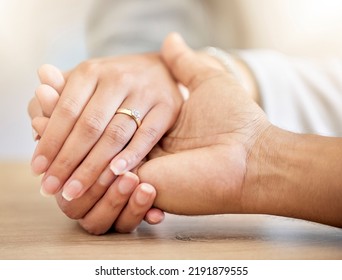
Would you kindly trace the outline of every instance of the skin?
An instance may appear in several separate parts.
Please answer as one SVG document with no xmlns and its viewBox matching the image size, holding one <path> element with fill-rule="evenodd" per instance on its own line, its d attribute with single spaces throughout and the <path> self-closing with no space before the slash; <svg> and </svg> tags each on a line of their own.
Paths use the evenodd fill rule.
<svg viewBox="0 0 342 280">
<path fill-rule="evenodd" d="M 94 184 L 80 197 L 71 201 L 64 199 L 61 190 L 55 195 L 59 206 L 64 213 L 70 218 L 79 220 L 81 226 L 89 232 L 95 234 L 101 234 L 106 232 L 113 226 L 117 232 L 129 232 L 134 230 L 144 218 L 149 224 L 156 224 L 161 222 L 164 218 L 164 213 L 160 210 L 156 208 L 150 208 L 155 197 L 155 190 L 152 186 L 148 185 L 141 187 L 137 183 L 138 181 L 133 174 L 125 176 L 123 180 L 118 179 L 120 183 L 127 186 L 128 192 L 120 192 L 119 184 L 115 181 L 116 176 L 111 172 L 107 172 L 108 179 L 104 183 L 100 176 Z M 29 106 L 29 112 L 31 117 L 35 140 L 39 139 L 44 132 L 61 94 L 65 86 L 65 81 L 71 73 L 61 73 L 56 67 L 50 65 L 44 65 L 37 71 L 42 84 L 37 88 L 35 98 L 33 98 Z M 214 58 L 204 53 L 199 54 L 211 65 L 220 69 L 225 70 L 225 66 Z M 236 61 L 238 67 L 243 71 L 242 64 L 238 61 Z M 138 200 L 139 197 L 149 197 L 144 201 Z M 243 72 L 246 77 L 246 81 L 249 77 L 249 72 Z M 130 189 L 135 186 L 136 190 Z"/>
<path fill-rule="evenodd" d="M 88 191 L 85 192 L 82 197 L 70 201 L 64 200 L 61 189 L 55 196 L 59 206 L 64 213 L 69 217 L 73 219 L 77 219 L 82 227 L 90 233 L 95 234 L 103 234 L 112 228 L 119 232 L 131 232 L 141 223 L 143 219 L 150 224 L 159 224 L 164 218 L 164 213 L 158 209 L 151 208 L 156 194 L 155 189 L 149 185 L 140 184 L 138 177 L 134 174 L 129 172 L 116 177 L 111 171 L 109 181 L 102 183 L 97 180 Z M 41 84 L 37 89 L 35 97 L 31 100 L 28 107 L 28 111 L 32 121 L 34 139 L 37 140 L 43 135 L 53 111 L 56 106 L 59 99 L 59 95 L 64 88 L 68 73 L 63 73 L 58 69 L 51 65 L 44 65 L 38 70 L 38 74 Z M 97 213 L 105 217 L 104 222 L 99 224 L 100 220 L 92 213 Z M 97 203 L 96 207 L 93 206 Z M 88 212 L 92 209 L 91 213 Z"/>
<path fill-rule="evenodd" d="M 145 186 L 154 186 L 158 194 L 155 199 L 154 206 L 171 213 L 189 215 L 227 213 L 249 213 L 278 215 L 309 220 L 339 227 L 342 226 L 341 216 L 342 198 L 341 189 L 342 179 L 340 155 L 342 151 L 342 142 L 340 138 L 333 138 L 311 135 L 301 135 L 282 130 L 270 124 L 264 113 L 250 97 L 250 93 L 240 86 L 233 76 L 204 56 L 189 49 L 178 35 L 172 34 L 165 41 L 162 51 L 162 58 L 177 81 L 187 86 L 190 92 L 190 97 L 184 104 L 176 124 L 155 147 L 149 155 L 149 160 L 138 168 L 137 174 Z M 98 221 L 109 227 L 114 218 L 109 218 L 105 207 L 93 207 L 88 213 L 94 218 L 82 226 L 90 232 L 105 228 Z M 101 198 L 94 206 L 101 202 Z"/>
<path fill-rule="evenodd" d="M 165 41 L 162 51 L 162 56 L 170 71 L 177 80 L 189 88 L 190 96 L 183 106 L 177 122 L 172 130 L 150 154 L 150 160 L 140 167 L 138 173 L 140 180 L 154 186 L 158 193 L 154 205 L 167 212 L 186 215 L 228 213 L 248 213 L 278 215 L 308 220 L 342 228 L 342 161 L 340 156 L 342 152 L 342 139 L 312 135 L 295 134 L 281 129 L 270 124 L 261 108 L 250 98 L 246 97 L 246 93 L 230 74 L 219 69 L 212 67 L 197 54 L 187 46 L 179 35 L 173 33 Z"/>
<path fill-rule="evenodd" d="M 51 102 L 43 103 L 45 116 L 51 112 L 51 117 L 35 150 L 31 163 L 33 172 L 38 175 L 44 173 L 41 190 L 45 195 L 54 194 L 62 190 L 62 194 L 65 199 L 70 201 L 83 195 L 99 178 L 102 184 L 106 185 L 111 182 L 113 176 L 108 167 L 109 164 L 116 175 L 120 175 L 137 166 L 168 129 L 172 126 L 176 119 L 182 102 L 182 98 L 175 83 L 164 66 L 158 55 L 153 54 L 99 59 L 84 62 L 68 73 L 65 85 L 58 88 L 43 84 L 37 89 L 37 99 L 50 90 L 50 97 L 54 102 L 58 98 L 56 106 L 48 106 Z M 139 129 L 131 117 L 123 114 L 115 114 L 118 108 L 139 108 L 143 122 Z M 59 98 L 53 90 L 60 94 Z"/>
</svg>

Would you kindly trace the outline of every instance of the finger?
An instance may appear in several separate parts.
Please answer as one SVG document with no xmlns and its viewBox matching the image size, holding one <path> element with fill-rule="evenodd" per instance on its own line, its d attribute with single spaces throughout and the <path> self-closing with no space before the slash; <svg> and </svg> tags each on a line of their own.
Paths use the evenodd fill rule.
<svg viewBox="0 0 342 280">
<path fill-rule="evenodd" d="M 49 117 L 51 116 L 54 109 L 59 99 L 59 95 L 57 91 L 52 87 L 48 85 L 44 84 L 40 84 L 42 85 L 39 85 L 35 92 L 37 100 L 38 100 L 42 109 L 44 116 Z"/>
<path fill-rule="evenodd" d="M 116 221 L 114 227 L 116 231 L 123 233 L 131 232 L 141 223 L 145 216 L 147 211 L 150 209 L 156 196 L 156 191 L 151 185 L 143 183 L 138 186 L 130 198 L 128 203 L 119 216 Z"/>
<path fill-rule="evenodd" d="M 39 116 L 43 116 L 43 113 L 39 102 L 37 98 L 35 97 L 31 99 L 28 106 L 28 112 L 31 119 L 31 120 Z"/>
<path fill-rule="evenodd" d="M 74 126 L 82 111 L 92 95 L 96 86 L 96 77 L 89 74 L 81 74 L 79 75 L 77 74 L 69 77 L 68 83 L 65 87 L 56 107 L 51 117 L 44 134 L 37 146 L 32 159 L 31 166 L 33 173 L 38 175 L 46 171 L 58 153 Z M 67 168 L 68 163 L 69 159 L 65 163 Z"/>
<path fill-rule="evenodd" d="M 162 47 L 161 54 L 162 52 L 162 57 L 171 72 L 178 81 L 190 89 L 190 93 L 195 88 L 205 79 L 207 79 L 215 75 L 217 75 L 218 71 L 216 68 L 212 68 L 205 64 L 201 63 L 196 54 L 193 50 L 188 47 L 180 35 L 176 33 L 171 33 L 165 40 Z"/>
<path fill-rule="evenodd" d="M 174 121 L 175 121 L 172 116 L 173 115 L 169 108 L 163 104 L 159 104 L 151 109 L 151 110 L 144 119 L 141 126 L 137 130 L 132 139 L 126 148 L 115 157 L 112 161 L 110 165 L 111 169 L 116 175 L 120 175 L 136 167 L 151 150 L 156 144 L 160 139 L 164 133 L 168 130 Z"/>
<path fill-rule="evenodd" d="M 63 179 L 67 180 L 63 186 L 63 190 L 62 194 L 65 199 L 69 201 L 80 197 L 90 188 L 94 181 L 98 178 L 105 167 L 109 165 L 110 161 L 126 144 L 135 132 L 135 124 L 131 123 L 127 124 L 127 120 L 122 116 L 115 116 L 113 120 L 104 131 L 103 135 L 96 145 L 72 174 L 68 180 L 68 175 L 63 178 L 61 172 L 57 170 L 64 168 L 62 167 L 54 166 L 50 173 L 58 174 L 58 176 L 62 182 Z M 46 188 L 50 187 L 42 185 Z M 59 164 L 57 160 L 56 165 Z"/>
<path fill-rule="evenodd" d="M 148 210 L 144 218 L 144 220 L 148 223 L 152 225 L 155 225 L 160 223 L 164 220 L 165 216 L 164 212 L 161 210 L 157 208 L 152 208 Z"/>
<path fill-rule="evenodd" d="M 32 120 L 31 124 L 33 129 L 33 135 L 34 141 L 39 140 L 43 134 L 45 130 L 48 123 L 49 119 L 45 117 L 36 117 Z"/>
<path fill-rule="evenodd" d="M 44 84 L 48 85 L 55 89 L 59 94 L 61 94 L 65 85 L 65 79 L 61 71 L 56 67 L 52 65 L 48 64 L 43 64 L 38 70 L 38 76 L 40 80 L 41 83 Z"/>
<path fill-rule="evenodd" d="M 144 219 L 146 222 L 152 225 L 155 225 L 160 223 L 164 220 L 165 216 L 164 212 L 161 210 L 156 208 L 152 208 L 147 211 L 145 216 Z M 131 172 L 135 174 L 137 174 L 139 169 L 142 165 L 146 163 L 147 159 L 146 158 L 146 156 L 137 166 L 130 171 Z M 154 147 L 153 151 L 155 149 Z M 111 173 L 113 174 L 112 171 Z"/>
<path fill-rule="evenodd" d="M 70 200 L 80 197 L 96 180 L 113 157 L 125 146 L 132 136 L 136 128 L 133 121 L 122 115 L 113 115 L 124 99 L 126 94 L 126 88 L 112 83 L 107 83 L 103 81 L 98 87 L 79 119 L 70 133 L 58 154 L 44 175 L 42 183 L 42 187 L 46 193 L 53 194 L 63 187 L 63 195 L 65 199 Z"/>
<path fill-rule="evenodd" d="M 112 185 L 117 177 L 112 173 L 108 167 L 101 175 L 95 183 L 95 184 L 90 187 L 80 198 L 69 201 L 65 200 L 62 195 L 62 191 L 56 194 L 56 200 L 60 208 L 69 218 L 74 219 L 81 219 L 85 217 L 85 216 L 103 196 L 111 185 Z M 46 195 L 43 192 L 42 195 Z"/>
<path fill-rule="evenodd" d="M 84 218 L 79 221 L 80 225 L 86 230 L 90 233 L 98 235 L 106 232 L 110 229 L 122 210 L 125 206 L 134 190 L 139 184 L 139 179 L 135 174 L 131 173 L 127 173 L 119 177 L 115 181 L 107 191 L 105 195 L 101 199 L 91 210 Z"/>
<path fill-rule="evenodd" d="M 84 155 L 86 157 L 73 173 L 63 187 L 63 195 L 65 199 L 70 200 L 80 197 L 95 181 L 103 170 L 109 163 L 127 144 L 129 142 L 136 131 L 137 125 L 133 118 L 124 114 L 115 114 L 115 115 L 106 128 L 100 138 L 93 147 L 84 148 Z M 128 97 L 120 106 L 120 108 L 132 108 L 130 104 L 142 104 L 139 109 L 143 118 L 152 105 L 147 101 L 143 102 L 140 96 Z M 83 143 L 84 142 L 90 142 L 86 138 L 86 136 L 80 136 L 83 130 L 80 130 L 78 135 L 74 137 L 74 144 L 70 144 L 70 150 L 76 151 L 74 145 L 78 145 L 77 150 L 88 143 Z M 61 168 L 55 169 L 55 163 L 53 163 L 54 171 L 51 171 L 51 173 L 58 174 L 59 178 L 63 181 L 63 173 Z M 112 106 L 113 109 L 108 108 L 107 112 L 112 112 L 111 115 L 116 111 L 115 108 L 118 104 Z M 145 155 L 144 153 L 141 158 L 136 158 L 134 163 L 137 164 Z M 107 103 L 101 107 L 108 106 L 108 100 L 103 101 Z M 81 145 L 79 142 L 80 137 L 84 140 Z M 70 152 L 65 152 L 65 156 L 68 156 Z M 69 145 L 69 138 L 65 146 Z M 58 156 L 56 161 L 58 161 L 59 156 Z M 87 110 L 90 106 L 88 104 Z M 61 152 L 62 155 L 64 147 Z M 50 169 L 47 171 L 50 173 Z"/>
</svg>

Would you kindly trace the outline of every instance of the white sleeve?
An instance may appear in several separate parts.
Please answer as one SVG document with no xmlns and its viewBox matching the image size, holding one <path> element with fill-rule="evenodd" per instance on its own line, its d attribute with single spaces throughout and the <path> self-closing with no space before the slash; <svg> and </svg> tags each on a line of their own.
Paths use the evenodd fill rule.
<svg viewBox="0 0 342 280">
<path fill-rule="evenodd" d="M 90 56 L 103 56 L 123 54 L 147 52 L 160 50 L 162 42 L 168 33 L 175 31 L 179 32 L 193 48 L 197 48 L 202 47 L 207 45 L 210 32 L 210 17 L 206 8 L 206 1 L 202 0 L 142 0 L 96 0 L 90 10 L 90 15 L 86 32 L 87 44 Z"/>
<path fill-rule="evenodd" d="M 272 51 L 242 51 L 237 53 L 253 72 L 257 82 L 261 98 L 261 105 L 265 111 L 271 123 L 288 130 L 301 133 L 311 133 L 329 136 L 342 136 L 342 59 L 337 58 L 324 60 L 317 60 L 289 57 L 283 54 Z"/>
</svg>

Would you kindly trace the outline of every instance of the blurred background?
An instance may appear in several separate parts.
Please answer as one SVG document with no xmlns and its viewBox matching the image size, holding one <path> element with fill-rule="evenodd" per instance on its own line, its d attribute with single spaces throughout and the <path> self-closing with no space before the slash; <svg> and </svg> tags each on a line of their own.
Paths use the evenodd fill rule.
<svg viewBox="0 0 342 280">
<path fill-rule="evenodd" d="M 140 7 L 151 0 L 129 1 L 75 0 L 71 1 L 63 0 L 56 1 L 50 0 L 0 0 L 0 127 L 1 131 L 0 144 L 0 160 L 28 160 L 34 148 L 29 120 L 26 109 L 29 100 L 33 95 L 38 82 L 36 75 L 37 68 L 43 63 L 51 63 L 63 69 L 68 69 L 74 66 L 91 55 L 88 48 L 87 34 L 89 26 L 93 33 L 110 26 L 110 22 L 92 29 L 90 20 L 92 14 L 95 10 L 94 5 L 98 6 L 110 3 L 114 9 L 118 7 L 117 13 L 121 18 L 113 16 L 113 21 L 127 20 L 123 11 L 132 10 L 140 1 Z M 342 56 L 342 0 L 220 0 L 197 1 L 203 3 L 203 9 L 209 9 L 212 16 L 206 25 L 207 33 L 213 35 L 206 38 L 207 44 L 225 48 L 269 48 L 278 50 L 291 55 L 310 56 Z M 128 30 L 127 21 L 121 30 Z M 159 5 L 163 5 L 163 0 L 159 0 Z M 140 14 L 138 9 L 134 14 Z M 120 29 L 120 22 L 116 27 Z"/>
<path fill-rule="evenodd" d="M 55 1 L 49 0 L 30 0 L 26 1 L 14 0 L 0 0 L 0 127 L 1 131 L 0 144 L 0 160 L 28 160 L 34 148 L 34 144 L 27 111 L 27 105 L 38 83 L 36 72 L 39 66 L 44 63 L 52 63 L 64 69 L 71 67 L 86 57 L 84 38 L 84 23 L 89 1 L 79 0 L 68 1 L 64 0 Z"/>
</svg>

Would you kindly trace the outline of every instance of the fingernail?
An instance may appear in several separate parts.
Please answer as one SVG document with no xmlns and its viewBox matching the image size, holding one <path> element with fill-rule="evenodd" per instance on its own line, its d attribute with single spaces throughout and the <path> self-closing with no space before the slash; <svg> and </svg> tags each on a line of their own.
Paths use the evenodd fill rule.
<svg viewBox="0 0 342 280">
<path fill-rule="evenodd" d="M 140 186 L 140 190 L 138 191 L 136 196 L 136 200 L 138 204 L 142 205 L 147 204 L 151 197 L 151 195 L 154 191 L 154 188 L 152 186 L 145 184 L 144 184 Z"/>
<path fill-rule="evenodd" d="M 31 165 L 32 172 L 36 175 L 39 175 L 46 171 L 46 170 L 48 166 L 48 162 L 47 158 L 41 155 L 38 155 L 34 160 Z"/>
<path fill-rule="evenodd" d="M 126 172 L 127 163 L 124 159 L 120 159 L 116 161 L 112 163 L 111 162 L 110 168 L 115 175 L 121 175 Z"/>
<path fill-rule="evenodd" d="M 126 176 L 126 174 L 121 177 L 119 182 L 118 185 L 118 192 L 119 190 L 120 194 L 125 195 L 131 193 L 136 186 L 137 186 L 138 182 L 139 181 L 134 182 L 134 180 L 130 179 L 128 173 Z"/>
<path fill-rule="evenodd" d="M 40 138 L 38 133 L 33 127 L 32 130 L 32 136 L 34 141 L 40 140 L 38 139 Z"/>
<path fill-rule="evenodd" d="M 100 176 L 98 180 L 98 183 L 103 186 L 108 186 L 112 184 L 115 178 L 115 176 L 111 170 L 107 168 Z"/>
<path fill-rule="evenodd" d="M 46 193 L 43 187 L 41 187 L 40 190 L 40 194 L 45 197 L 51 197 L 52 195 L 53 194 Z"/>
<path fill-rule="evenodd" d="M 58 190 L 60 186 L 60 181 L 57 177 L 53 176 L 49 176 L 43 181 L 40 192 L 43 196 L 50 196 L 56 193 Z"/>
<path fill-rule="evenodd" d="M 65 186 L 63 190 L 62 195 L 65 200 L 70 201 L 78 197 L 83 188 L 83 186 L 81 182 L 77 180 L 73 180 Z"/>
</svg>

